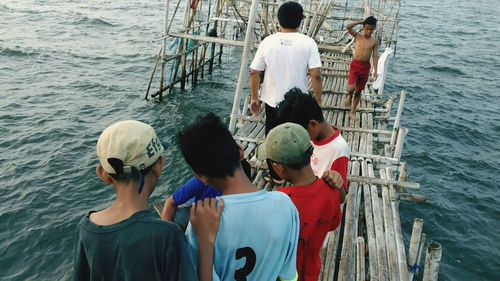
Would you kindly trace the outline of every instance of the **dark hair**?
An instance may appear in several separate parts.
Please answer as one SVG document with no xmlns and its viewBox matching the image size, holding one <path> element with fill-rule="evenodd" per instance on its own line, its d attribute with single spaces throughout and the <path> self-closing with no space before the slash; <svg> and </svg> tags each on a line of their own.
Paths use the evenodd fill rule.
<svg viewBox="0 0 500 281">
<path fill-rule="evenodd" d="M 318 104 L 316 100 L 311 96 L 313 95 L 303 93 L 299 88 L 293 88 L 286 93 L 283 101 L 278 104 L 278 120 L 279 124 L 290 122 L 298 124 L 307 129 L 310 120 L 315 120 L 319 122 L 324 122 L 324 117 L 321 108 Z"/>
<path fill-rule="evenodd" d="M 286 2 L 281 5 L 278 10 L 277 15 L 280 26 L 284 28 L 288 28 L 295 29 L 299 27 L 304 16 L 304 11 L 302 7 L 299 3 L 290 1 L 291 2 Z"/>
<path fill-rule="evenodd" d="M 201 174 L 210 177 L 223 178 L 227 176 L 233 176 L 236 169 L 240 167 L 240 158 L 239 148 L 228 129 L 216 115 L 210 112 L 204 116 L 199 116 L 195 122 L 181 130 L 177 136 L 178 142 L 183 156 L 195 173 Z"/>
<path fill-rule="evenodd" d="M 288 167 L 294 170 L 299 170 L 309 165 L 310 165 L 310 157 L 308 157 L 302 161 L 298 163 L 290 164 L 285 164 L 274 161 L 269 159 L 272 162 L 274 162 Z"/>
<path fill-rule="evenodd" d="M 162 157 L 159 157 L 153 164 L 141 170 L 140 170 L 135 167 L 131 166 L 127 167 L 131 170 L 125 172 L 125 168 L 123 164 L 123 161 L 117 158 L 108 158 L 108 163 L 112 166 L 116 173 L 111 173 L 109 174 L 113 179 L 117 181 L 126 183 L 131 182 L 139 182 L 138 193 L 141 193 L 144 185 L 144 177 L 148 175 L 152 170 L 153 166 L 159 162 Z"/>
<path fill-rule="evenodd" d="M 376 27 L 377 21 L 376 17 L 370 16 L 368 17 L 363 21 L 363 25 L 371 25 L 375 27 Z"/>
</svg>

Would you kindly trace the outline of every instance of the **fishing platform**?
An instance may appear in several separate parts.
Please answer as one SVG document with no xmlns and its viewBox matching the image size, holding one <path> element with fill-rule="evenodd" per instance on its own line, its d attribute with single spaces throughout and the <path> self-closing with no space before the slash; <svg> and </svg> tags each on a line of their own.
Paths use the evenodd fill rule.
<svg viewBox="0 0 500 281">
<path fill-rule="evenodd" d="M 319 47 L 322 63 L 321 73 L 323 86 L 322 107 L 326 121 L 340 129 L 350 148 L 349 189 L 343 208 L 343 220 L 339 228 L 326 236 L 321 253 L 322 265 L 319 280 L 405 280 L 438 280 L 439 263 L 441 258 L 441 245 L 436 242 L 426 242 L 422 219 L 415 218 L 410 241 L 405 243 L 398 204 L 401 200 L 425 202 L 425 196 L 418 194 L 420 184 L 406 181 L 408 165 L 401 157 L 408 129 L 401 127 L 401 120 L 406 94 L 404 90 L 395 96 L 385 95 L 384 90 L 389 62 L 396 49 L 400 6 L 400 0 L 375 0 L 353 1 L 313 0 L 300 2 L 306 12 L 300 31 L 315 39 Z M 215 0 L 201 1 L 177 1 L 173 15 L 169 20 L 169 11 L 174 4 L 167 0 L 163 42 L 146 93 L 148 97 L 157 66 L 161 64 L 160 87 L 152 96 L 161 100 L 164 94 L 171 94 L 174 86 L 179 84 L 182 90 L 188 81 L 194 86 L 199 78 L 203 79 L 205 71 L 211 73 L 215 64 L 220 61 L 224 48 L 242 48 L 241 61 L 229 126 L 234 138 L 243 149 L 245 158 L 251 163 L 253 183 L 263 189 L 272 190 L 276 187 L 265 179 L 266 163 L 255 159 L 255 150 L 265 137 L 265 117 L 263 105 L 259 116 L 252 116 L 249 109 L 249 99 L 248 82 L 248 67 L 258 44 L 265 36 L 278 31 L 276 14 L 280 1 Z M 352 56 L 354 40 L 347 32 L 345 27 L 349 22 L 365 18 L 371 14 L 379 19 L 375 35 L 384 51 L 379 60 L 379 76 L 377 81 L 369 81 L 360 101 L 356 120 L 350 120 L 348 112 L 350 108 L 344 106 L 349 66 Z M 184 13 L 182 28 L 171 32 L 172 21 L 182 9 Z M 425 252 L 425 270 L 421 261 Z M 158 209 L 164 204 L 155 204 Z M 184 9 L 179 8 L 183 2 Z"/>
</svg>

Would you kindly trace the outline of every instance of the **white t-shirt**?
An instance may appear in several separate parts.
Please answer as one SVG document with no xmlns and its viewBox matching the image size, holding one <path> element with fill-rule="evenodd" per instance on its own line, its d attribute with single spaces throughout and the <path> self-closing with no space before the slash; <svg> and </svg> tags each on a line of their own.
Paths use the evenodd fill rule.
<svg viewBox="0 0 500 281">
<path fill-rule="evenodd" d="M 278 103 L 282 101 L 286 92 L 295 87 L 299 88 L 304 92 L 308 92 L 307 75 L 308 69 L 321 67 L 321 60 L 316 42 L 311 38 L 303 34 L 296 32 L 278 32 L 267 37 L 262 41 L 250 66 L 252 70 L 265 71 L 265 75 L 261 90 L 260 100 L 272 107 L 276 107 Z"/>
<path fill-rule="evenodd" d="M 311 141 L 314 149 L 311 158 L 311 166 L 315 175 L 321 177 L 326 170 L 334 170 L 340 173 L 344 181 L 344 187 L 347 192 L 347 170 L 350 154 L 350 150 L 348 144 L 342 136 L 337 128 L 333 127 L 335 133 L 329 138 L 323 141 Z"/>
</svg>

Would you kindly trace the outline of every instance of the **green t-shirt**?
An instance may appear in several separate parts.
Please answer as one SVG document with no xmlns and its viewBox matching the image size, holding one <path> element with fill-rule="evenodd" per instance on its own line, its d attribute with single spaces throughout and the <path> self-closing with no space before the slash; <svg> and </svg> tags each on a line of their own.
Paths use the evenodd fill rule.
<svg viewBox="0 0 500 281">
<path fill-rule="evenodd" d="M 177 225 L 159 220 L 148 211 L 139 211 L 124 221 L 108 226 L 99 226 L 90 221 L 89 216 L 91 212 L 82 219 L 78 226 L 75 243 L 74 270 L 74 280 L 104 280 L 108 281 L 119 280 L 177 280 L 184 281 L 197 280 L 196 269 L 186 238 Z"/>
</svg>

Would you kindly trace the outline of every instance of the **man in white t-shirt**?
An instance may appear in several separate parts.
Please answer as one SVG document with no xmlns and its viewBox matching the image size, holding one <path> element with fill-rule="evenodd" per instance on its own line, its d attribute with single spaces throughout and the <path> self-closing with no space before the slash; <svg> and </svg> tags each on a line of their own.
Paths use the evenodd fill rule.
<svg viewBox="0 0 500 281">
<path fill-rule="evenodd" d="M 260 44 L 253 60 L 250 66 L 250 91 L 251 97 L 250 104 L 250 108 L 253 114 L 259 114 L 260 110 L 260 100 L 266 104 L 266 135 L 276 124 L 276 107 L 279 102 L 283 100 L 286 92 L 292 88 L 297 87 L 307 94 L 308 90 L 307 73 L 310 72 L 312 89 L 316 100 L 320 105 L 321 99 L 322 86 L 320 69 L 321 67 L 321 60 L 316 42 L 311 38 L 303 34 L 299 33 L 298 29 L 304 16 L 304 12 L 302 6 L 296 2 L 286 2 L 279 7 L 277 15 L 280 26 L 280 32 L 271 35 L 265 38 Z M 260 80 L 260 75 L 264 70 L 265 72 L 259 100 L 258 95 Z"/>
<path fill-rule="evenodd" d="M 298 29 L 304 17 L 303 7 L 298 2 L 285 2 L 279 7 L 277 15 L 280 26 L 280 31 L 265 38 L 260 44 L 250 67 L 250 110 L 255 115 L 260 114 L 260 102 L 264 101 L 266 114 L 265 129 L 265 134 L 278 125 L 276 105 L 283 100 L 286 92 L 295 87 L 306 93 L 308 92 L 307 72 L 310 72 L 312 89 L 316 101 L 321 104 L 322 83 L 321 78 L 321 60 L 316 42 L 311 38 L 299 32 Z M 281 180 L 274 172 L 268 161 L 269 171 L 272 179 L 278 184 Z M 258 94 L 262 71 L 265 71 L 259 99 Z"/>
</svg>

